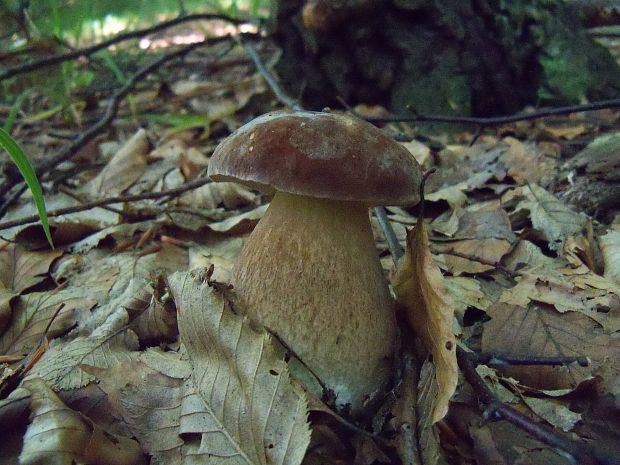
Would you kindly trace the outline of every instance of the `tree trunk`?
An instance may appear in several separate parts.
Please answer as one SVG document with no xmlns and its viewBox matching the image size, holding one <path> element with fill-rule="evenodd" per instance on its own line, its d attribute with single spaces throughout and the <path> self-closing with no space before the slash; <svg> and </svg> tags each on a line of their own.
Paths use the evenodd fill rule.
<svg viewBox="0 0 620 465">
<path fill-rule="evenodd" d="M 306 106 L 319 109 L 325 106 L 337 106 L 336 95 L 351 103 L 381 103 L 397 113 L 409 108 L 419 113 L 470 114 L 485 116 L 517 112 L 528 104 L 565 104 L 612 97 L 620 91 L 620 69 L 608 51 L 588 36 L 574 7 L 560 0 L 316 0 L 272 0 L 272 31 L 284 52 L 277 71 L 291 93 L 301 95 Z"/>
</svg>

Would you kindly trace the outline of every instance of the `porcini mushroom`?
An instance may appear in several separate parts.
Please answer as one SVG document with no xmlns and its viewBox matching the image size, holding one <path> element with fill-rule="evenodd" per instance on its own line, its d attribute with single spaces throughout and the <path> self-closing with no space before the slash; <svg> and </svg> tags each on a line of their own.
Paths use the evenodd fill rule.
<svg viewBox="0 0 620 465">
<path fill-rule="evenodd" d="M 380 205 L 407 205 L 417 203 L 421 171 L 413 156 L 402 146 L 380 130 L 367 123 L 345 115 L 315 112 L 277 113 L 263 115 L 237 130 L 217 147 L 209 163 L 208 174 L 214 181 L 236 181 L 274 196 L 270 206 L 247 240 L 230 277 L 237 296 L 236 307 L 276 334 L 337 396 L 337 405 L 351 404 L 353 411 L 359 410 L 368 397 L 384 387 L 389 377 L 395 330 L 393 302 L 378 257 L 369 220 L 369 207 Z"/>
</svg>

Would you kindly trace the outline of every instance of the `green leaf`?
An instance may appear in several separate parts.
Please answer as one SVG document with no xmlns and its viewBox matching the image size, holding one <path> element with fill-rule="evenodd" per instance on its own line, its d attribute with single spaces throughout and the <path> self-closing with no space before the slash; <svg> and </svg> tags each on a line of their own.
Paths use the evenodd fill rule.
<svg viewBox="0 0 620 465">
<path fill-rule="evenodd" d="M 5 130 L 0 128 L 0 145 L 8 152 L 9 156 L 16 165 L 21 174 L 32 193 L 33 197 L 39 216 L 41 223 L 50 246 L 54 248 L 49 226 L 43 193 L 40 185 L 33 168 L 23 151 L 16 142 Z"/>
</svg>

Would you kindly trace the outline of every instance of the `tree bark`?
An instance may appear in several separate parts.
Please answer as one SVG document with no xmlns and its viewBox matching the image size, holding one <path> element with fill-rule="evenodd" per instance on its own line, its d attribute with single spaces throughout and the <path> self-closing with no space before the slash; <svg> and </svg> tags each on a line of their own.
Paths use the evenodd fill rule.
<svg viewBox="0 0 620 465">
<path fill-rule="evenodd" d="M 337 106 L 336 95 L 351 103 L 381 103 L 396 112 L 405 112 L 409 106 L 415 112 L 487 116 L 517 112 L 529 104 L 565 104 L 613 97 L 620 89 L 620 69 L 608 51 L 588 36 L 573 5 L 557 0 L 331 0 L 272 0 L 272 33 L 284 52 L 277 70 L 290 92 L 301 96 L 306 107 L 319 109 L 325 106 Z"/>
</svg>

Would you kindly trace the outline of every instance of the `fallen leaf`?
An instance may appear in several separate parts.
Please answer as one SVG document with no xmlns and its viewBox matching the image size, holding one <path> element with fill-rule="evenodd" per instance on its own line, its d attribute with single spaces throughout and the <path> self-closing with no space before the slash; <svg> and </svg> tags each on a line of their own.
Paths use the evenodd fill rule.
<svg viewBox="0 0 620 465">
<path fill-rule="evenodd" d="M 16 293 L 20 293 L 44 280 L 52 262 L 63 253 L 60 249 L 44 251 L 31 251 L 20 245 L 13 244 L 0 251 L 0 280 L 6 289 L 10 289 Z"/>
<path fill-rule="evenodd" d="M 401 143 L 413 156 L 421 167 L 424 169 L 428 169 L 432 166 L 432 161 L 430 148 L 426 145 L 414 139 L 414 140 L 407 142 Z"/>
<path fill-rule="evenodd" d="M 150 349 L 143 353 L 135 353 L 131 357 L 109 368 L 98 368 L 90 366 L 83 366 L 84 370 L 98 379 L 102 388 L 110 401 L 115 414 L 123 419 L 142 446 L 152 457 L 152 465 L 181 465 L 185 455 L 183 445 L 191 440 L 186 436 L 186 441 L 182 438 L 181 433 L 198 433 L 199 428 L 186 425 L 196 421 L 200 424 L 205 414 L 196 411 L 186 392 L 186 379 L 190 376 L 191 369 L 188 361 L 182 359 L 180 354 L 175 352 L 162 352 L 156 349 Z"/>
<path fill-rule="evenodd" d="M 206 425 L 200 449 L 196 453 L 205 457 L 238 457 L 239 462 L 259 464 L 301 464 L 310 440 L 310 431 L 307 421 L 307 402 L 303 394 L 290 382 L 287 366 L 264 330 L 254 330 L 247 319 L 232 312 L 227 301 L 196 272 L 188 273 L 176 273 L 168 279 L 177 306 L 180 336 L 186 348 L 192 369 L 191 382 L 202 404 L 200 408 Z"/>
<path fill-rule="evenodd" d="M 529 184 L 506 193 L 502 198 L 502 203 L 520 199 L 515 208 L 515 214 L 524 209 L 529 211 L 532 224 L 534 228 L 541 232 L 552 250 L 561 250 L 567 238 L 571 236 L 575 236 L 580 234 L 587 221 L 586 217 L 574 211 L 543 188 L 535 184 Z"/>
<path fill-rule="evenodd" d="M 250 205 L 255 205 L 258 200 L 258 196 L 246 187 L 234 182 L 219 182 L 217 183 L 210 183 L 186 193 L 180 199 L 182 203 L 193 208 L 199 208 L 211 210 L 217 208 L 220 204 L 229 209 L 234 209 Z"/>
<path fill-rule="evenodd" d="M 539 398 L 527 396 L 521 397 L 525 403 L 532 411 L 552 425 L 566 432 L 571 431 L 577 422 L 581 420 L 581 414 L 572 411 L 565 405 L 561 402 L 555 399 Z"/>
<path fill-rule="evenodd" d="M 266 204 L 242 214 L 230 217 L 222 221 L 208 224 L 208 228 L 214 231 L 223 233 L 234 234 L 238 234 L 251 231 L 262 217 L 270 204 Z"/>
<path fill-rule="evenodd" d="M 30 392 L 31 422 L 24 436 L 24 442 L 19 458 L 19 463 L 25 465 L 52 464 L 59 465 L 79 463 L 115 465 L 139 465 L 147 463 L 140 447 L 135 440 L 112 434 L 99 428 L 92 420 L 82 414 L 67 407 L 49 387 L 41 379 L 32 379 L 23 383 L 23 388 Z"/>
<path fill-rule="evenodd" d="M 456 341 L 452 329 L 454 314 L 453 305 L 446 291 L 441 273 L 431 256 L 426 229 L 422 220 L 418 220 L 417 226 L 408 232 L 407 239 L 407 248 L 404 256 L 399 263 L 392 282 L 398 300 L 405 308 L 408 321 L 415 334 L 421 338 L 426 347 L 433 355 L 433 359 L 436 369 L 436 379 L 438 386 L 438 395 L 434 400 L 432 422 L 436 423 L 446 415 L 449 401 L 456 388 L 458 373 L 456 358 Z"/>
<path fill-rule="evenodd" d="M 487 465 L 508 465 L 505 459 L 499 451 L 495 443 L 490 429 L 485 425 L 469 425 L 468 431 L 473 442 L 474 451 L 476 462 Z"/>
<path fill-rule="evenodd" d="M 98 175 L 94 179 L 84 186 L 84 190 L 89 193 L 92 197 L 97 198 L 107 195 L 116 195 L 127 189 L 136 181 L 140 178 L 146 168 L 146 157 L 148 153 L 149 143 L 144 129 L 139 129 L 121 148 L 112 158 Z"/>
<path fill-rule="evenodd" d="M 52 338 L 74 325 L 78 312 L 88 310 L 96 304 L 96 300 L 84 298 L 81 290 L 72 288 L 53 292 L 42 292 L 32 293 L 19 297 L 14 307 L 10 324 L 0 338 L 0 353 L 28 352 L 37 346 L 44 335 L 47 327 L 54 315 L 58 312 L 48 331 L 48 337 Z"/>
<path fill-rule="evenodd" d="M 80 369 L 82 365 L 87 365 L 104 368 L 110 368 L 124 359 L 130 359 L 130 350 L 137 350 L 137 340 L 126 334 L 127 312 L 123 309 L 119 309 L 116 313 L 111 315 L 106 322 L 99 327 L 88 337 L 81 336 L 69 342 L 54 340 L 44 354 L 27 375 L 26 379 L 41 378 L 47 382 L 54 390 L 70 390 L 84 386 L 94 381 L 95 377 Z"/>
<path fill-rule="evenodd" d="M 620 230 L 616 230 L 610 229 L 606 234 L 600 237 L 600 246 L 604 261 L 604 276 L 608 279 L 620 285 Z"/>
<path fill-rule="evenodd" d="M 501 372 L 513 377 L 526 385 L 543 389 L 562 389 L 573 388 L 583 381 L 592 377 L 594 370 L 605 364 L 609 364 L 616 373 L 620 372 L 620 339 L 608 333 L 595 321 L 581 313 L 573 312 L 562 314 L 543 305 L 531 303 L 525 307 L 503 303 L 495 303 L 486 310 L 491 319 L 483 325 L 482 344 L 482 351 L 500 354 L 509 354 L 517 356 L 564 357 L 587 356 L 591 361 L 591 366 L 584 367 L 574 364 L 563 367 L 502 367 Z"/>
</svg>

